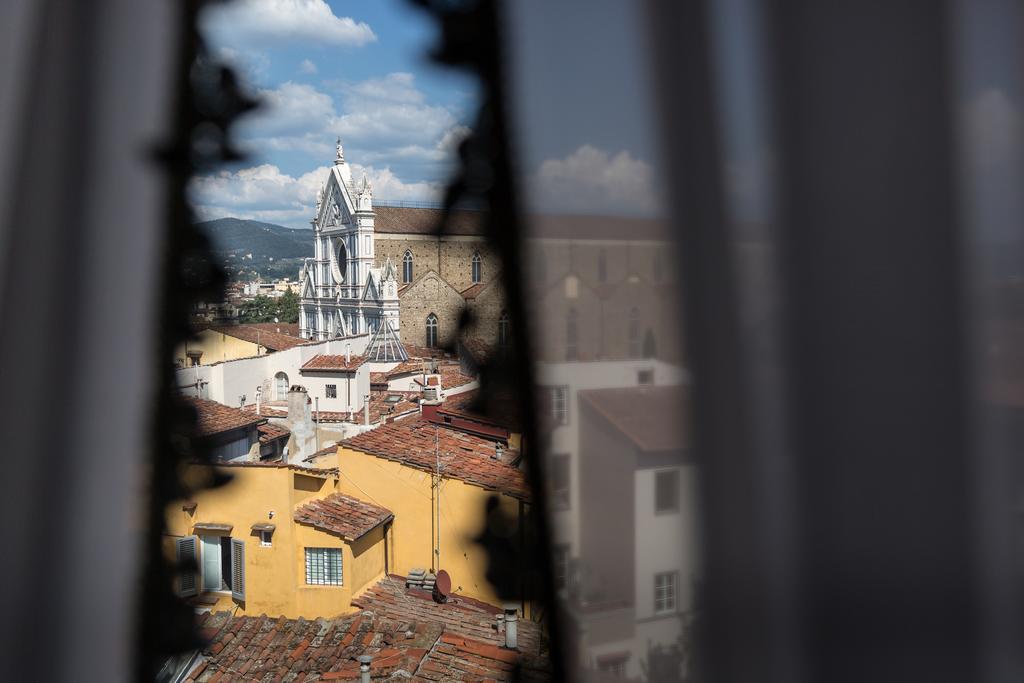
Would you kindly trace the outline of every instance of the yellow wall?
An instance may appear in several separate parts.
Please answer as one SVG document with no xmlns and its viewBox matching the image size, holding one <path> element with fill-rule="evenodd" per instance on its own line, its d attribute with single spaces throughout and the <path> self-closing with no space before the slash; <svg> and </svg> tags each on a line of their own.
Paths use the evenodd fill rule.
<svg viewBox="0 0 1024 683">
<path fill-rule="evenodd" d="M 187 351 L 203 351 L 199 363 L 205 365 L 235 359 L 252 357 L 266 353 L 266 349 L 253 342 L 243 340 L 209 329 L 197 333 L 197 339 L 188 341 L 177 348 L 174 355 L 175 361 L 181 361 L 184 367 L 191 366 L 191 361 L 187 356 Z"/>
<path fill-rule="evenodd" d="M 432 508 L 431 473 L 340 446 L 337 454 L 326 456 L 317 465 L 321 467 L 339 466 L 342 473 L 338 480 L 338 491 L 381 505 L 393 511 L 394 519 L 388 540 L 389 568 L 390 572 L 406 575 L 412 567 L 431 568 Z M 440 568 L 451 574 L 453 591 L 496 605 L 501 605 L 486 578 L 486 555 L 483 549 L 471 540 L 484 530 L 486 501 L 494 493 L 455 479 L 442 479 L 441 498 Z M 507 496 L 500 496 L 501 504 L 507 514 L 514 519 L 518 516 L 518 501 Z"/>
<path fill-rule="evenodd" d="M 193 534 L 195 523 L 224 523 L 233 525 L 231 536 L 246 541 L 246 600 L 237 604 L 228 593 L 209 594 L 217 598 L 216 610 L 239 608 L 238 614 L 263 614 L 311 618 L 328 617 L 353 611 L 351 600 L 354 595 L 380 578 L 383 572 L 384 551 L 383 530 L 377 529 L 358 541 L 354 549 L 337 536 L 294 522 L 293 513 L 296 507 L 313 498 L 322 498 L 336 491 L 336 483 L 333 477 L 305 475 L 286 468 L 252 466 L 223 468 L 235 479 L 225 487 L 199 492 L 192 500 L 197 504 L 194 513 L 184 511 L 180 502 L 168 507 L 166 549 L 173 559 L 176 538 Z M 305 584 L 305 547 L 342 548 L 343 586 L 319 586 Z M 250 531 L 253 523 L 275 523 L 271 547 L 262 547 L 258 535 Z M 204 476 L 209 467 L 191 466 L 189 476 Z"/>
</svg>

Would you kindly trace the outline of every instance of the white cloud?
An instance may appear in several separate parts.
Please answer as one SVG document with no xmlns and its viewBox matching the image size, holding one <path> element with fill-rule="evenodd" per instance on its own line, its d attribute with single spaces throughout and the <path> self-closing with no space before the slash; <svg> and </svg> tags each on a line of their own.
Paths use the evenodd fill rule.
<svg viewBox="0 0 1024 683">
<path fill-rule="evenodd" d="M 621 151 L 613 156 L 607 152 L 589 145 L 583 145 L 563 159 L 546 159 L 527 180 L 528 194 L 527 198 L 530 208 L 545 211 L 572 212 L 653 213 L 659 206 L 654 186 L 653 169 L 647 162 L 633 158 L 628 151 Z"/>
<path fill-rule="evenodd" d="M 318 70 L 316 64 L 309 59 L 303 59 L 299 66 L 299 72 L 305 74 L 316 74 Z"/>
<path fill-rule="evenodd" d="M 992 88 L 986 90 L 967 103 L 965 114 L 966 154 L 972 162 L 983 168 L 996 166 L 1016 159 L 1019 152 L 1022 139 L 1022 124 L 1020 112 L 1003 90 Z"/>
<path fill-rule="evenodd" d="M 362 46 L 377 39 L 370 26 L 349 17 L 337 17 L 324 0 L 235 0 L 234 2 L 217 4 L 207 8 L 202 15 L 203 30 L 210 35 L 212 44 L 241 46 L 254 42 L 294 42 L 352 46 Z"/>
<path fill-rule="evenodd" d="M 393 165 L 415 163 L 432 165 L 434 176 L 444 172 L 437 167 L 453 159 L 455 147 L 469 132 L 448 108 L 426 103 L 424 94 L 415 86 L 414 77 L 407 73 L 393 73 L 384 77 L 357 82 L 331 84 L 344 104 L 340 113 L 332 96 L 310 85 L 288 81 L 276 87 L 257 91 L 263 107 L 239 121 L 237 130 L 244 147 L 257 156 L 269 152 L 302 152 L 319 161 L 333 160 L 335 138 L 340 136 L 350 160 L 381 168 Z"/>
<path fill-rule="evenodd" d="M 224 171 L 214 175 L 195 178 L 190 188 L 190 197 L 200 220 L 228 217 L 234 217 L 282 224 L 291 227 L 306 228 L 314 212 L 317 193 L 327 177 L 329 167 L 323 166 L 296 177 L 281 172 L 278 166 L 264 164 L 234 172 Z M 364 171 L 373 185 L 375 197 L 402 200 L 436 200 L 440 198 L 441 184 L 424 181 L 407 183 L 396 176 L 389 167 L 377 168 L 353 164 L 353 178 L 360 179 Z"/>
</svg>

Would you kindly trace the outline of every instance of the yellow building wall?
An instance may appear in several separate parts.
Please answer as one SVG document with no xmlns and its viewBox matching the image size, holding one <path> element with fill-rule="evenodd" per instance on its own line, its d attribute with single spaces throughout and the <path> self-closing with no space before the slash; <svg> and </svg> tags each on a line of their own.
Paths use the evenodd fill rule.
<svg viewBox="0 0 1024 683">
<path fill-rule="evenodd" d="M 305 475 L 286 468 L 260 467 L 231 467 L 223 469 L 234 477 L 232 482 L 220 488 L 201 491 L 194 496 L 195 511 L 183 511 L 181 501 L 171 505 L 166 511 L 167 533 L 165 547 L 169 558 L 174 559 L 175 539 L 194 534 L 195 523 L 232 524 L 231 537 L 245 540 L 246 571 L 245 602 L 235 602 L 229 592 L 205 594 L 218 599 L 213 610 L 238 610 L 238 614 L 315 618 L 335 616 L 353 611 L 351 600 L 354 594 L 379 578 L 383 571 L 384 551 L 382 530 L 373 531 L 356 544 L 356 553 L 339 537 L 293 521 L 294 508 L 313 498 L 325 497 L 336 490 L 333 478 Z M 343 586 L 307 585 L 305 581 L 305 547 L 342 548 Z M 254 523 L 275 523 L 271 547 L 262 547 L 258 535 L 250 530 Z M 210 468 L 196 465 L 190 468 L 188 476 L 204 476 Z"/>
<path fill-rule="evenodd" d="M 340 446 L 336 455 L 326 457 L 317 464 L 321 467 L 339 466 L 342 473 L 337 482 L 338 491 L 384 506 L 393 512 L 394 518 L 388 540 L 389 572 L 405 575 L 414 567 L 430 568 L 436 566 L 449 572 L 454 592 L 500 606 L 500 602 L 486 579 L 486 552 L 471 540 L 480 535 L 486 523 L 485 505 L 492 492 L 459 480 L 444 479 L 441 487 L 440 562 L 437 566 L 431 559 L 433 523 L 431 473 Z M 500 496 L 501 505 L 507 515 L 515 519 L 518 514 L 518 501 L 507 496 Z"/>
<path fill-rule="evenodd" d="M 199 362 L 204 365 L 242 358 L 246 358 L 262 355 L 266 352 L 265 348 L 255 343 L 239 339 L 207 328 L 197 334 L 197 339 L 188 341 L 178 346 L 174 355 L 174 359 L 181 362 L 186 368 L 192 364 L 187 355 L 187 351 L 203 351 Z"/>
</svg>

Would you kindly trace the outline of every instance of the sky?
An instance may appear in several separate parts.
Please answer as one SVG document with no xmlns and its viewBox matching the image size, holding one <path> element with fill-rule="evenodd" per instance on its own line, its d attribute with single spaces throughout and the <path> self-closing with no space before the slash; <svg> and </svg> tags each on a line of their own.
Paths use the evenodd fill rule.
<svg viewBox="0 0 1024 683">
<path fill-rule="evenodd" d="M 437 38 L 433 20 L 404 0 L 237 0 L 207 9 L 201 25 L 212 54 L 234 66 L 264 106 L 240 120 L 234 131 L 248 159 L 192 182 L 192 199 L 200 220 L 231 216 L 308 229 L 318 191 L 335 156 L 335 140 L 339 135 L 357 179 L 365 172 L 374 187 L 374 199 L 436 201 L 451 170 L 453 153 L 471 123 L 478 101 L 476 81 L 463 73 L 434 65 L 424 57 Z M 649 85 L 646 81 L 634 4 L 613 0 L 555 3 L 538 0 L 511 2 L 507 28 L 513 118 L 517 125 L 516 148 L 528 208 L 564 212 L 653 213 L 658 206 L 650 128 Z"/>
</svg>

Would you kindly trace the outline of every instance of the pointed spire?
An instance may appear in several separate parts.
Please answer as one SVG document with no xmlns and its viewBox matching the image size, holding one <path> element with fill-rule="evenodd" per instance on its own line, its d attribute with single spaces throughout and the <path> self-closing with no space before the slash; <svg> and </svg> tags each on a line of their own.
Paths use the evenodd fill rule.
<svg viewBox="0 0 1024 683">
<path fill-rule="evenodd" d="M 335 165 L 341 165 L 345 164 L 344 154 L 343 151 L 343 147 L 339 136 L 336 142 L 336 154 Z"/>
</svg>

